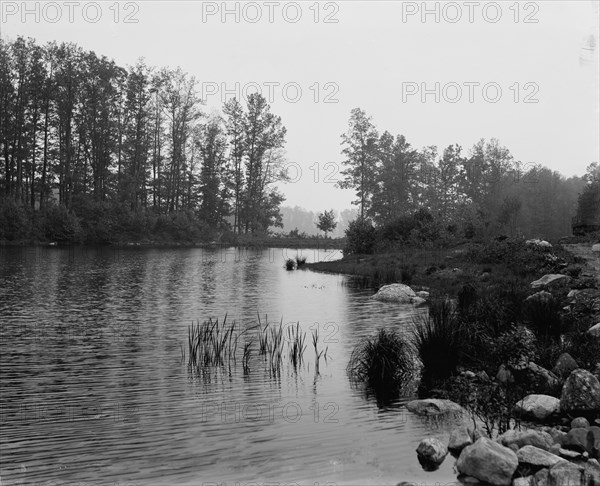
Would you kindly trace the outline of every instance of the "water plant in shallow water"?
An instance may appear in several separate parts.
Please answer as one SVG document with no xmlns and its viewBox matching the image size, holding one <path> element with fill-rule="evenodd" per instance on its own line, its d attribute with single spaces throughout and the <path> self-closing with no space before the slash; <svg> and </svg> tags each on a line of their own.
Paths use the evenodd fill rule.
<svg viewBox="0 0 600 486">
<path fill-rule="evenodd" d="M 411 379 L 413 370 L 413 361 L 410 345 L 398 331 L 380 328 L 375 336 L 369 337 L 357 344 L 352 353 L 347 368 L 347 372 L 351 381 L 355 383 L 364 383 L 376 392 L 390 392 L 399 389 Z"/>
<path fill-rule="evenodd" d="M 294 259 L 290 258 L 286 259 L 284 267 L 286 270 L 291 271 L 295 269 L 296 267 L 296 262 Z"/>
<path fill-rule="evenodd" d="M 301 330 L 299 321 L 296 326 L 292 326 L 288 327 L 289 357 L 291 362 L 295 368 L 302 363 L 303 357 L 304 352 L 306 348 L 305 339 L 306 341 L 306 334 Z"/>
<path fill-rule="evenodd" d="M 306 349 L 306 334 L 302 329 L 299 322 L 289 327 L 284 333 L 283 319 L 276 325 L 269 324 L 266 316 L 263 324 L 259 314 L 257 324 L 247 327 L 237 326 L 235 322 L 228 324 L 226 315 L 223 321 L 210 319 L 204 322 L 192 323 L 188 328 L 188 366 L 196 370 L 227 366 L 231 369 L 238 362 L 240 357 L 244 373 L 248 373 L 253 350 L 264 359 L 265 365 L 271 374 L 276 375 L 280 373 L 286 351 L 290 362 L 296 370 L 303 362 L 303 356 Z M 313 344 L 318 359 L 323 355 L 323 351 L 317 352 L 318 338 L 318 332 L 313 338 Z M 181 350 L 182 361 L 185 359 L 185 349 L 182 345 Z M 327 348 L 324 353 L 327 360 Z"/>
<path fill-rule="evenodd" d="M 295 258 L 296 267 L 299 268 L 300 268 L 306 264 L 307 258 L 306 256 L 302 257 L 301 257 L 298 255 L 296 255 Z"/>
<path fill-rule="evenodd" d="M 415 354 L 422 364 L 421 386 L 428 389 L 437 383 L 450 377 L 456 370 L 459 363 L 461 348 L 464 342 L 459 323 L 452 303 L 448 300 L 430 301 L 428 316 L 415 319 L 411 330 Z"/>
</svg>

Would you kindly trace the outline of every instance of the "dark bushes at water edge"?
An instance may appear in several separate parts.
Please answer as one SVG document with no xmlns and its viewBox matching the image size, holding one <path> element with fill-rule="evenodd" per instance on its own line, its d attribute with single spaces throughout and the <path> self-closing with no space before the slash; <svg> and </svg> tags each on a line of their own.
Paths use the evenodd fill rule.
<svg viewBox="0 0 600 486">
<path fill-rule="evenodd" d="M 413 323 L 412 332 L 414 350 L 422 365 L 421 388 L 430 388 L 454 374 L 461 359 L 466 340 L 465 328 L 460 322 L 453 304 L 450 300 L 434 300 L 429 303 L 429 316 L 418 319 Z"/>
<path fill-rule="evenodd" d="M 347 367 L 347 372 L 351 381 L 355 383 L 364 383 L 376 393 L 384 393 L 399 389 L 411 378 L 413 370 L 413 362 L 411 348 L 402 335 L 393 330 L 381 328 L 376 335 L 365 339 L 354 348 Z"/>
<path fill-rule="evenodd" d="M 301 257 L 298 255 L 295 256 L 296 267 L 299 268 L 303 267 L 306 264 L 307 258 L 306 256 L 302 257 Z"/>
<path fill-rule="evenodd" d="M 33 211 L 29 206 L 19 205 L 8 199 L 0 201 L 0 241 L 17 242 L 55 242 L 67 244 L 99 244 L 148 241 L 159 243 L 190 243 L 215 240 L 218 236 L 220 242 L 230 242 L 232 234 L 226 227 L 218 230 L 211 228 L 192 211 L 183 211 L 166 214 L 157 214 L 151 209 L 142 209 L 134 211 L 126 204 L 115 201 L 96 201 L 74 196 L 70 210 L 61 205 L 49 204 L 42 210 Z"/>
</svg>

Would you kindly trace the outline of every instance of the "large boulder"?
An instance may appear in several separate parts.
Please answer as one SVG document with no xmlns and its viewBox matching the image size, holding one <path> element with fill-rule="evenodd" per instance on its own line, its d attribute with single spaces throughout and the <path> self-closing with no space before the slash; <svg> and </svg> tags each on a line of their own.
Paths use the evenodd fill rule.
<svg viewBox="0 0 600 486">
<path fill-rule="evenodd" d="M 448 448 L 451 452 L 455 454 L 460 452 L 467 446 L 468 446 L 474 443 L 466 427 L 462 426 L 464 427 L 459 427 L 453 430 L 452 431 L 449 438 Z"/>
<path fill-rule="evenodd" d="M 419 415 L 424 415 L 455 414 L 461 414 L 465 412 L 464 408 L 452 401 L 443 399 L 423 399 L 421 400 L 414 400 L 407 403 L 406 407 L 409 411 Z"/>
<path fill-rule="evenodd" d="M 600 383 L 597 377 L 588 371 L 583 369 L 577 369 L 571 373 L 563 385 L 560 402 L 562 412 L 574 416 L 597 416 L 600 412 Z"/>
<path fill-rule="evenodd" d="M 547 486 L 566 486 L 570 485 L 575 486 L 584 485 L 583 480 L 583 468 L 567 461 L 556 463 L 552 468 L 549 469 L 547 481 Z"/>
<path fill-rule="evenodd" d="M 527 445 L 531 445 L 548 451 L 552 448 L 554 441 L 552 437 L 548 432 L 532 430 L 519 430 L 510 429 L 501 435 L 496 439 L 499 443 L 507 447 L 511 447 L 511 445 L 515 445 L 519 449 Z"/>
<path fill-rule="evenodd" d="M 560 283 L 569 282 L 569 277 L 565 275 L 561 274 L 548 274 L 535 281 L 531 282 L 530 286 L 534 289 L 542 288 L 546 287 Z"/>
<path fill-rule="evenodd" d="M 430 471 L 437 469 L 444 460 L 448 452 L 446 447 L 438 438 L 426 438 L 420 442 L 416 450 L 419 461 L 425 470 Z"/>
<path fill-rule="evenodd" d="M 560 410 L 560 399 L 548 395 L 538 394 L 532 394 L 526 396 L 515 405 L 514 412 L 524 418 L 531 419 L 539 421 L 543 421 L 554 415 L 558 414 Z"/>
<path fill-rule="evenodd" d="M 373 299 L 385 302 L 395 302 L 403 304 L 410 304 L 419 298 L 413 290 L 409 286 L 402 284 L 396 284 L 398 283 L 386 285 L 381 287 L 376 294 L 372 296 Z"/>
<path fill-rule="evenodd" d="M 572 356 L 568 353 L 562 353 L 557 360 L 552 372 L 560 378 L 565 379 L 569 376 L 572 371 L 579 368 L 577 363 Z"/>
<path fill-rule="evenodd" d="M 577 427 L 579 428 L 572 428 L 564 439 L 562 444 L 563 448 L 582 453 L 587 451 L 588 453 L 592 451 L 594 447 L 594 433 L 587 428 Z"/>
<path fill-rule="evenodd" d="M 512 477 L 518 466 L 518 459 L 515 453 L 510 449 L 501 445 L 494 441 L 482 437 L 476 441 L 473 445 L 468 446 L 463 449 L 456 464 L 457 470 L 462 474 L 474 477 L 489 484 L 501 486 L 511 484 Z"/>
<path fill-rule="evenodd" d="M 566 460 L 552 453 L 536 447 L 528 445 L 523 447 L 517 451 L 517 456 L 519 463 L 537 467 L 545 467 L 549 468 L 562 461 Z"/>
<path fill-rule="evenodd" d="M 586 429 L 590 427 L 590 424 L 586 417 L 577 417 L 572 420 L 570 425 L 571 429 L 578 428 L 584 428 Z"/>
<path fill-rule="evenodd" d="M 561 380 L 553 373 L 540 366 L 533 362 L 529 362 L 525 368 L 521 369 L 514 369 L 515 376 L 518 382 L 526 384 L 529 390 L 539 394 L 546 394 L 550 395 L 559 394 L 561 390 Z"/>
<path fill-rule="evenodd" d="M 595 459 L 591 459 L 583 464 L 584 470 L 584 480 L 586 485 L 592 486 L 596 486 L 600 485 L 600 463 Z"/>
</svg>

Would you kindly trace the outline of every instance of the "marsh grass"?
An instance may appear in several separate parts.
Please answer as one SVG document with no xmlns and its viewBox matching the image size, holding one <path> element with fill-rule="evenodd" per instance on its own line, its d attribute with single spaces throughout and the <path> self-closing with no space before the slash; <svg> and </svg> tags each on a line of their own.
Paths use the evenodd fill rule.
<svg viewBox="0 0 600 486">
<path fill-rule="evenodd" d="M 240 361 L 245 375 L 250 371 L 253 356 L 261 357 L 265 367 L 273 376 L 279 375 L 284 362 L 289 362 L 296 371 L 304 362 L 304 354 L 307 347 L 306 341 L 307 337 L 299 322 L 284 330 L 283 317 L 278 324 L 270 324 L 266 315 L 263 322 L 258 314 L 257 324 L 244 327 L 238 326 L 235 322 L 229 323 L 226 316 L 222 321 L 217 318 L 191 324 L 188 328 L 188 339 L 187 356 L 188 367 L 198 372 L 226 367 L 231 371 Z M 318 352 L 319 336 L 317 332 L 312 335 L 317 361 L 322 357 L 327 361 L 327 348 Z M 180 345 L 181 361 L 185 361 L 186 349 Z"/>
<path fill-rule="evenodd" d="M 196 367 L 200 366 L 223 365 L 231 360 L 235 361 L 238 342 L 239 337 L 247 332 L 249 329 L 236 331 L 236 324 L 234 320 L 231 324 L 227 324 L 227 314 L 222 321 L 210 319 L 202 323 L 198 322 L 189 326 L 188 331 L 188 365 Z"/>
<path fill-rule="evenodd" d="M 292 326 L 288 327 L 289 359 L 295 369 L 303 362 L 303 355 L 306 348 L 306 333 L 301 330 L 299 321 L 296 326 Z"/>
<path fill-rule="evenodd" d="M 295 269 L 296 267 L 296 262 L 294 259 L 290 258 L 287 258 L 285 262 L 284 267 L 286 270 L 291 271 Z"/>
<path fill-rule="evenodd" d="M 375 392 L 388 392 L 402 388 L 412 376 L 413 368 L 413 362 L 411 348 L 401 334 L 393 330 L 382 328 L 375 335 L 365 339 L 354 348 L 347 367 L 347 372 L 350 379 L 353 384 L 364 383 Z"/>
<path fill-rule="evenodd" d="M 465 341 L 465 328 L 460 322 L 452 302 L 447 299 L 430 301 L 428 316 L 422 316 L 413 320 L 412 333 L 414 351 L 422 365 L 422 372 L 421 383 L 422 387 L 429 387 L 450 377 L 457 369 Z"/>
<path fill-rule="evenodd" d="M 306 263 L 307 261 L 307 256 L 301 257 L 298 255 L 296 255 L 295 258 L 296 267 L 299 268 L 303 267 Z"/>
</svg>

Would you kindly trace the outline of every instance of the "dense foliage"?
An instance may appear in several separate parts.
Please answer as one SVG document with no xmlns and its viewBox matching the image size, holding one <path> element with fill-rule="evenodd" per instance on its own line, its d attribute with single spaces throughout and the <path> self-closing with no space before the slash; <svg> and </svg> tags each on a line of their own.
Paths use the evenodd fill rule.
<svg viewBox="0 0 600 486">
<path fill-rule="evenodd" d="M 402 135 L 393 136 L 387 131 L 380 134 L 370 118 L 363 110 L 356 108 L 351 113 L 348 130 L 342 136 L 345 171 L 339 187 L 355 189 L 357 198 L 354 203 L 359 206 L 359 217 L 371 220 L 378 227 L 389 227 L 384 237 L 389 233 L 395 238 L 400 235 L 402 240 L 461 236 L 471 238 L 479 234 L 487 236 L 501 234 L 512 236 L 522 235 L 534 237 L 555 238 L 571 234 L 572 219 L 576 214 L 578 197 L 586 185 L 586 178 L 572 177 L 568 179 L 539 164 L 526 164 L 514 159 L 509 150 L 494 139 L 489 141 L 479 140 L 465 155 L 461 146 L 449 145 L 439 156 L 436 146 L 425 147 L 420 150 L 413 148 Z M 410 235 L 416 229 L 417 220 L 410 216 L 425 210 L 435 223 L 432 227 L 433 234 Z M 581 202 L 586 208 L 599 197 L 598 186 L 589 182 Z M 587 171 L 593 172 L 593 163 Z"/>
<path fill-rule="evenodd" d="M 73 241 L 80 228 L 86 241 L 116 240 L 127 234 L 152 234 L 156 225 L 162 231 L 172 225 L 177 231 L 202 232 L 205 227 L 242 233 L 265 233 L 270 226 L 282 225 L 279 207 L 284 198 L 272 185 L 286 176 L 281 171 L 286 129 L 261 95 L 249 95 L 245 108 L 234 98 L 224 105 L 222 114 L 203 113 L 195 78 L 179 69 L 149 67 L 141 59 L 136 65 L 123 68 L 112 61 L 71 43 L 38 45 L 34 40 L 20 37 L 13 41 L 0 40 L 0 213 L 5 222 L 0 238 L 17 239 L 29 235 Z M 186 223 L 192 226 L 188 231 L 179 227 Z"/>
</svg>

